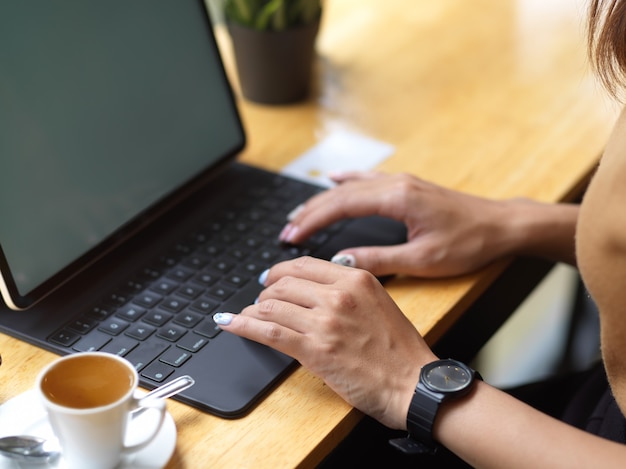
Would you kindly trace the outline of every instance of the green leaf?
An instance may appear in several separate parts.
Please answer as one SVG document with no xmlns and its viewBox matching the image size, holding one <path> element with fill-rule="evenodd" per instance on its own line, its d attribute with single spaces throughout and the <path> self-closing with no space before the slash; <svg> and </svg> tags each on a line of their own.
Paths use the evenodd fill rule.
<svg viewBox="0 0 626 469">
<path fill-rule="evenodd" d="M 311 23 L 319 17 L 321 10 L 321 0 L 224 0 L 224 13 L 228 19 L 246 26 L 260 30 L 269 30 L 280 31 L 292 26 Z"/>
<path fill-rule="evenodd" d="M 273 21 L 273 18 L 282 6 L 284 0 L 271 0 L 265 4 L 259 13 L 254 23 L 254 28 L 261 30 L 265 30 L 269 29 L 270 21 Z"/>
</svg>

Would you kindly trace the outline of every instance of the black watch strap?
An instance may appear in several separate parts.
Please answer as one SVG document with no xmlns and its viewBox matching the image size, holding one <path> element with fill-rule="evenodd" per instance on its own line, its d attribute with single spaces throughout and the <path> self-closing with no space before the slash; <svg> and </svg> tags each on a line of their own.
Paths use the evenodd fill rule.
<svg viewBox="0 0 626 469">
<path fill-rule="evenodd" d="M 408 454 L 417 454 L 428 453 L 432 454 L 437 451 L 438 445 L 432 438 L 433 423 L 440 405 L 443 401 L 445 396 L 425 389 L 420 383 L 416 386 L 415 393 L 410 404 L 407 417 L 407 422 L 409 429 L 409 433 L 406 437 L 389 440 L 390 444 L 401 451 Z"/>
<path fill-rule="evenodd" d="M 407 427 L 410 433 L 404 438 L 390 439 L 390 444 L 401 451 L 409 454 L 434 453 L 439 446 L 432 436 L 434 422 L 440 407 L 444 401 L 464 396 L 470 391 L 475 379 L 482 379 L 479 373 L 467 366 L 457 361 L 449 359 L 436 361 L 424 366 L 420 374 L 420 378 L 410 404 L 407 416 Z M 421 381 L 429 381 L 425 377 L 431 370 L 462 369 L 461 373 L 465 372 L 465 376 L 470 378 L 465 388 L 451 389 L 446 385 L 442 391 L 431 389 L 432 383 L 426 384 Z M 455 384 L 454 376 L 449 383 Z"/>
<path fill-rule="evenodd" d="M 420 382 L 416 387 L 415 392 L 410 404 L 407 417 L 407 421 L 409 429 L 409 437 L 413 438 L 431 448 L 436 448 L 437 444 L 432 438 L 433 424 L 441 403 L 446 399 L 444 395 L 427 390 Z"/>
</svg>

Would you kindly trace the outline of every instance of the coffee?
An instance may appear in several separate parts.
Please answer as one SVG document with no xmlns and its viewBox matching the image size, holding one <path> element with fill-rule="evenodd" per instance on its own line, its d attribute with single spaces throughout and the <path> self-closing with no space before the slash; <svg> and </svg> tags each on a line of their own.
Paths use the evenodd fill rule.
<svg viewBox="0 0 626 469">
<path fill-rule="evenodd" d="M 46 398 L 59 405 L 72 408 L 82 409 L 105 406 L 116 402 L 129 392 L 135 386 L 135 377 L 124 364 L 106 357 L 95 355 L 88 355 L 82 356 L 78 354 L 71 360 L 60 361 L 47 372 L 41 383 L 41 389 Z"/>
</svg>

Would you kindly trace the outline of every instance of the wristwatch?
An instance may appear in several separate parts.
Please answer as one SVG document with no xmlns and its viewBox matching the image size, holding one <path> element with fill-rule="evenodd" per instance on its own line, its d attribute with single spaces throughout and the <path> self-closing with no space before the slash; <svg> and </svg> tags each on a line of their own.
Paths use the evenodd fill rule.
<svg viewBox="0 0 626 469">
<path fill-rule="evenodd" d="M 448 400 L 463 397 L 471 391 L 476 379 L 482 379 L 479 373 L 461 362 L 451 359 L 442 359 L 427 364 L 421 370 L 420 377 L 411 401 L 407 417 L 407 426 L 409 434 L 406 438 L 401 438 L 390 440 L 391 444 L 406 453 L 434 453 L 438 446 L 432 436 L 433 425 L 441 404 Z"/>
</svg>

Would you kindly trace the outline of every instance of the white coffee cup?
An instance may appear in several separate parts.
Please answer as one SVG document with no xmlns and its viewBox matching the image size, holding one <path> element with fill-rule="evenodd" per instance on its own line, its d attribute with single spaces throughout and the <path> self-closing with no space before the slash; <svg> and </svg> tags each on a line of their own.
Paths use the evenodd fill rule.
<svg viewBox="0 0 626 469">
<path fill-rule="evenodd" d="M 166 411 L 164 399 L 148 399 L 139 406 L 139 397 L 135 397 L 138 384 L 137 372 L 131 363 L 116 355 L 99 352 L 86 352 L 66 356 L 56 359 L 42 370 L 37 378 L 36 389 L 47 411 L 51 426 L 60 443 L 64 460 L 69 468 L 111 469 L 119 464 L 123 455 L 141 449 L 150 443 L 158 433 L 163 423 Z M 158 423 L 151 434 L 142 441 L 132 445 L 125 444 L 127 426 L 133 411 L 141 407 L 159 413 Z"/>
</svg>

